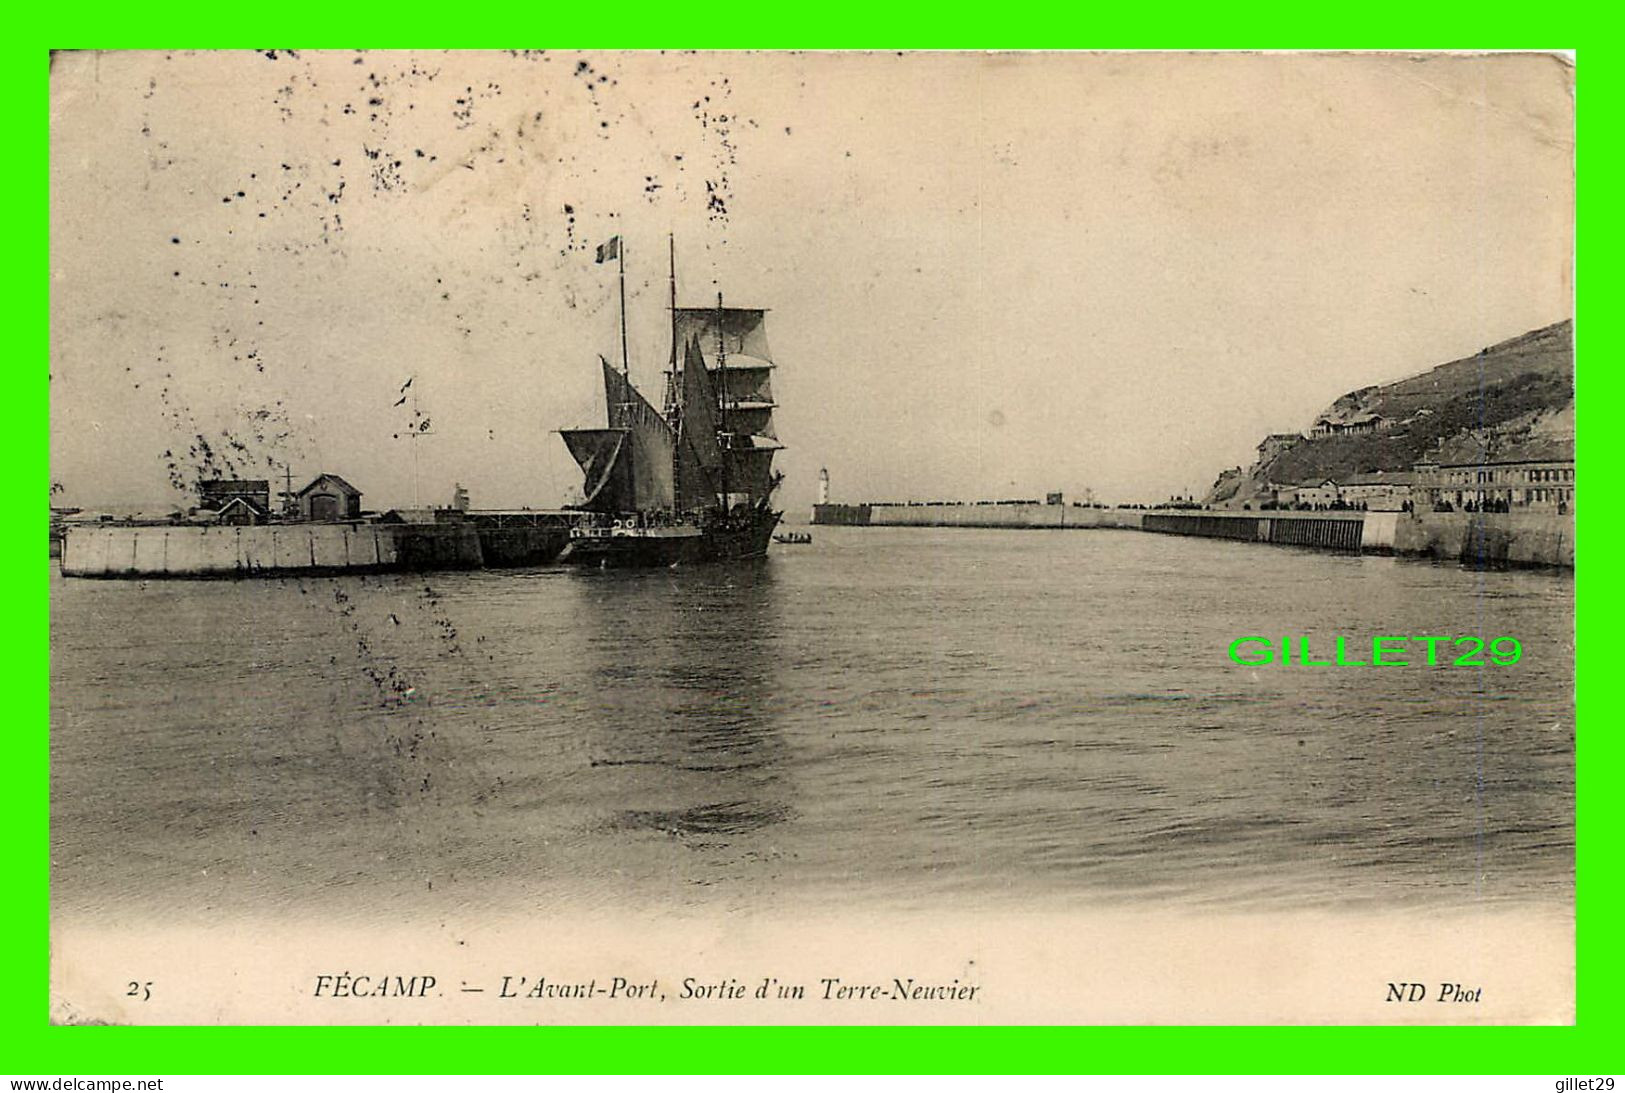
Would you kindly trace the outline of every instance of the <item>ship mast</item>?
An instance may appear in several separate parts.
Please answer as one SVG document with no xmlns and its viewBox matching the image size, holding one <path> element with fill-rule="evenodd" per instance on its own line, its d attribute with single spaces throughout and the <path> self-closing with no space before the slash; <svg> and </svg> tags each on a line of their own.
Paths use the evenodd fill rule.
<svg viewBox="0 0 1625 1093">
<path fill-rule="evenodd" d="M 624 234 L 618 237 L 617 262 L 619 273 L 620 314 L 621 336 L 623 354 L 623 376 L 629 377 L 629 358 L 627 328 L 626 286 L 625 282 L 624 255 L 626 247 Z"/>
<path fill-rule="evenodd" d="M 722 508 L 725 515 L 731 511 L 728 471 L 729 457 L 733 439 L 728 427 L 728 399 L 726 353 L 723 327 L 725 315 L 723 305 L 723 293 L 719 290 L 717 297 L 717 325 L 719 374 L 718 379 L 720 416 L 719 420 L 721 437 L 723 441 L 721 466 Z"/>
<path fill-rule="evenodd" d="M 671 345 L 669 365 L 666 375 L 665 409 L 669 418 L 677 404 L 676 375 L 679 359 L 678 340 L 677 299 L 675 268 L 675 250 L 674 233 L 668 233 L 669 255 L 669 285 L 670 299 Z"/>
<path fill-rule="evenodd" d="M 668 233 L 671 340 L 670 360 L 666 376 L 664 407 L 667 421 L 675 424 L 680 431 L 684 428 L 684 423 L 678 413 L 677 375 L 678 359 L 678 327 L 675 264 L 675 250 L 674 233 Z M 682 438 L 679 434 L 678 443 L 673 446 L 672 461 L 674 496 L 681 499 L 683 473 L 681 452 L 682 448 Z M 674 503 L 674 507 L 681 508 L 680 503 Z"/>
<path fill-rule="evenodd" d="M 625 382 L 624 388 L 627 393 L 618 407 L 620 414 L 616 414 L 617 407 L 607 407 L 611 426 L 624 426 L 633 404 L 630 400 L 632 388 L 630 378 L 624 258 L 626 247 L 624 234 L 617 234 L 610 241 L 599 248 L 598 262 L 605 260 L 605 249 L 612 243 L 614 247 L 618 270 L 620 307 L 620 326 L 622 349 L 622 365 L 621 374 Z"/>
</svg>

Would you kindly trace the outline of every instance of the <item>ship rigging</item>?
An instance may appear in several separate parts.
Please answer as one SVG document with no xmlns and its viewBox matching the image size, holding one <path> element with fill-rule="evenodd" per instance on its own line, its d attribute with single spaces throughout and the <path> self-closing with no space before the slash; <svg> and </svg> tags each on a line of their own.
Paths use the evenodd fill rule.
<svg viewBox="0 0 1625 1093">
<path fill-rule="evenodd" d="M 576 507 L 590 514 L 574 531 L 564 559 L 612 564 L 669 564 L 680 561 L 724 561 L 763 556 L 782 514 L 771 507 L 771 498 L 782 477 L 771 465 L 782 446 L 774 428 L 773 361 L 765 330 L 766 309 L 728 307 L 719 291 L 715 307 L 678 307 L 674 242 L 670 244 L 670 299 L 671 341 L 663 409 L 657 410 L 632 383 L 627 345 L 623 239 L 619 235 L 598 250 L 600 261 L 612 256 L 620 266 L 622 362 L 618 370 L 600 355 L 608 427 L 560 431 L 584 475 L 584 500 Z"/>
</svg>

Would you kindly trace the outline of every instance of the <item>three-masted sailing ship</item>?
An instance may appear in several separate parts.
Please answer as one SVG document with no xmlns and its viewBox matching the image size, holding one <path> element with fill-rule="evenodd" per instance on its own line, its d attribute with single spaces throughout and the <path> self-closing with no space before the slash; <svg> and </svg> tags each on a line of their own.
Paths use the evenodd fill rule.
<svg viewBox="0 0 1625 1093">
<path fill-rule="evenodd" d="M 782 448 L 773 427 L 772 361 L 765 329 L 765 309 L 724 306 L 720 292 L 715 307 L 677 307 L 674 244 L 671 267 L 671 347 L 663 409 L 657 409 L 631 382 L 625 332 L 624 241 L 616 237 L 613 254 L 621 264 L 622 363 L 619 369 L 600 356 L 609 427 L 561 430 L 562 438 L 584 473 L 584 501 L 573 507 L 586 514 L 574 528 L 560 560 L 608 565 L 672 565 L 681 562 L 732 561 L 764 556 L 782 514 L 772 508 L 772 495 L 783 476 L 772 469 L 773 453 Z"/>
</svg>

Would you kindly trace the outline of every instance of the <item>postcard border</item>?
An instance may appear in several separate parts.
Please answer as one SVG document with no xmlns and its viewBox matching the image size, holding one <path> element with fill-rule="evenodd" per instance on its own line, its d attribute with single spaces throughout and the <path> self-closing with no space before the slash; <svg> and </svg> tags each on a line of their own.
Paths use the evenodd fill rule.
<svg viewBox="0 0 1625 1093">
<path fill-rule="evenodd" d="M 1602 681 L 1619 581 L 1607 569 L 1619 517 L 1588 506 L 1576 535 L 1587 572 L 1576 577 L 1578 662 L 1578 1024 L 1571 1028 L 803 1028 L 97 1028 L 48 1025 L 48 709 L 49 609 L 47 583 L 25 575 L 38 564 L 28 485 L 49 477 L 49 387 L 22 350 L 9 370 L 24 411 L 3 442 L 16 469 L 7 488 L 15 531 L 3 544 L 14 607 L 24 622 L 3 638 L 21 679 L 3 755 L 12 784 L 3 804 L 14 837 L 5 841 L 12 888 L 4 912 L 13 946 L 13 983 L 3 1002 L 14 1073 L 666 1073 L 905 1072 L 1260 1073 L 1575 1073 L 1616 1064 L 1607 1031 L 1621 1026 L 1619 949 L 1612 925 L 1622 903 L 1612 847 L 1620 836 L 1619 750 Z M 690 11 L 643 4 L 644 16 L 607 25 L 584 14 L 497 3 L 448 29 L 426 10 L 417 20 L 392 9 L 390 29 L 380 31 L 365 11 L 260 11 L 187 5 L 160 18 L 139 9 L 84 6 L 22 24 L 4 55 L 20 164 L 5 182 L 16 216 L 23 255 L 41 253 L 46 263 L 16 262 L 7 274 L 20 347 L 40 341 L 49 360 L 48 295 L 40 265 L 48 265 L 48 128 L 31 120 L 49 114 L 43 69 L 52 44 L 142 49 L 176 41 L 198 47 L 279 37 L 339 40 L 438 39 L 467 49 L 526 35 L 605 48 L 651 48 L 655 42 L 711 48 L 1132 48 L 1157 38 L 1229 48 L 1353 40 L 1394 49 L 1468 40 L 1494 47 L 1576 41 L 1578 132 L 1593 118 L 1597 139 L 1585 150 L 1577 208 L 1584 231 L 1577 284 L 1594 305 L 1576 325 L 1577 390 L 1586 393 L 1578 440 L 1593 481 L 1610 481 L 1620 459 L 1607 439 L 1624 384 L 1610 358 L 1618 346 L 1614 230 L 1603 182 L 1614 175 L 1605 118 L 1618 117 L 1616 56 L 1586 17 L 1484 7 L 1334 10 L 1199 8 L 1134 16 L 969 11 L 953 17 L 846 4 L 783 12 L 775 23 L 753 18 L 731 30 L 699 25 Z"/>
</svg>

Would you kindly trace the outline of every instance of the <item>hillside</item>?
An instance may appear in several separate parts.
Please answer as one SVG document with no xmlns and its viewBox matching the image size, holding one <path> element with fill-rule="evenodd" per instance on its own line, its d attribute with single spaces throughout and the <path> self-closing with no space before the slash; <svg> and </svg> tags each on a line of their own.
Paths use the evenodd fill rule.
<svg viewBox="0 0 1625 1093">
<path fill-rule="evenodd" d="M 1506 433 L 1552 435 L 1572 430 L 1573 372 L 1572 321 L 1563 321 L 1487 347 L 1474 355 L 1442 364 L 1424 373 L 1386 385 L 1361 388 L 1342 396 L 1314 420 L 1338 426 L 1380 414 L 1380 428 L 1364 435 L 1307 436 L 1285 445 L 1251 468 L 1221 475 L 1206 501 L 1211 504 L 1240 504 L 1265 493 L 1265 484 L 1301 484 L 1377 471 L 1406 471 L 1426 453 L 1469 430 L 1492 436 Z"/>
<path fill-rule="evenodd" d="M 1482 350 L 1476 355 L 1441 365 L 1421 375 L 1380 388 L 1376 409 L 1390 418 L 1401 419 L 1424 407 L 1432 407 L 1443 401 L 1469 396 L 1481 388 L 1530 375 L 1558 377 L 1566 384 L 1572 399 L 1573 357 L 1572 320 L 1565 321 L 1526 333 Z"/>
</svg>

